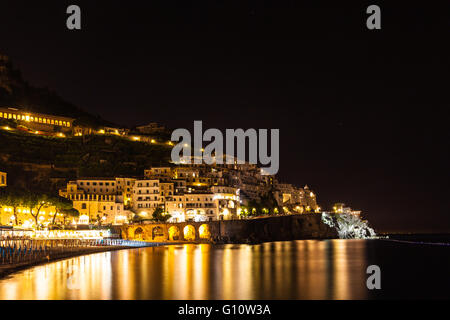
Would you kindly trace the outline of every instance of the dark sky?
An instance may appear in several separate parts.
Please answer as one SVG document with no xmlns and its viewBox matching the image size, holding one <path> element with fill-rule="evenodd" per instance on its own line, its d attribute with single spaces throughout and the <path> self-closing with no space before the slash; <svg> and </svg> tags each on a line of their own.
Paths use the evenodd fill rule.
<svg viewBox="0 0 450 320">
<path fill-rule="evenodd" d="M 319 202 L 326 208 L 339 201 L 363 211 L 372 224 L 380 231 L 412 231 L 431 232 L 450 231 L 449 189 L 448 185 L 449 135 L 447 110 L 449 106 L 449 65 L 450 5 L 395 1 L 395 5 L 377 1 L 348 4 L 344 1 L 212 1 L 42 1 L 2 0 L 0 4 L 0 51 L 10 56 L 31 84 L 51 87 L 67 100 L 108 120 L 128 126 L 155 120 L 171 127 L 191 128 L 194 120 L 203 120 L 205 128 L 279 128 L 281 136 L 280 180 L 299 185 L 307 184 L 317 192 Z M 69 4 L 78 4 L 82 10 L 82 31 L 70 31 L 65 28 L 66 9 Z M 382 30 L 370 31 L 365 27 L 368 4 L 379 4 L 382 11 Z"/>
</svg>

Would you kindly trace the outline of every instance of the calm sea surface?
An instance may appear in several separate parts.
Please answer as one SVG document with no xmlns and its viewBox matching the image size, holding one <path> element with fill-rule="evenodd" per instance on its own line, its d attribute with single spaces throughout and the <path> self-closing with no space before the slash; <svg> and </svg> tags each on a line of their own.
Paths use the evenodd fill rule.
<svg viewBox="0 0 450 320">
<path fill-rule="evenodd" d="M 259 245 L 184 245 L 126 250 L 88 255 L 39 266 L 12 275 L 0 281 L 0 299 L 292 299 L 384 299 L 407 298 L 450 298 L 450 245 L 409 243 L 381 240 L 307 240 L 300 241 L 266 243 Z M 373 264 L 381 266 L 381 290 L 371 291 L 366 288 L 366 267 Z"/>
</svg>

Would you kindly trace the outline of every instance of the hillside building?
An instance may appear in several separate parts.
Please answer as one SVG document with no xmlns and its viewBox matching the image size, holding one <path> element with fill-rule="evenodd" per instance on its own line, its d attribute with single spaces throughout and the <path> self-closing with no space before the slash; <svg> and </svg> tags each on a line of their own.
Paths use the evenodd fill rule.
<svg viewBox="0 0 450 320">
<path fill-rule="evenodd" d="M 15 120 L 20 124 L 22 124 L 27 127 L 34 130 L 39 131 L 53 132 L 72 133 L 73 123 L 75 119 L 71 118 L 37 113 L 29 112 L 15 108 L 8 108 L 0 107 L 0 118 L 6 119 Z"/>
</svg>

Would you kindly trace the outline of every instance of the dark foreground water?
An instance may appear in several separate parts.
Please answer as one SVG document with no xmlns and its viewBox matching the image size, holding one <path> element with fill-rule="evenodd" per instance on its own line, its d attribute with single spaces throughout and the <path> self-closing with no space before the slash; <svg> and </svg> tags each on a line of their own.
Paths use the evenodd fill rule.
<svg viewBox="0 0 450 320">
<path fill-rule="evenodd" d="M 0 281 L 0 299 L 378 299 L 407 298 L 450 298 L 450 246 L 408 243 L 380 240 L 334 240 L 318 241 L 301 241 L 267 243 L 259 245 L 184 245 L 126 250 L 89 255 L 52 263 L 20 272 Z M 371 291 L 366 288 L 366 267 L 376 263 L 381 269 L 381 290 Z"/>
</svg>

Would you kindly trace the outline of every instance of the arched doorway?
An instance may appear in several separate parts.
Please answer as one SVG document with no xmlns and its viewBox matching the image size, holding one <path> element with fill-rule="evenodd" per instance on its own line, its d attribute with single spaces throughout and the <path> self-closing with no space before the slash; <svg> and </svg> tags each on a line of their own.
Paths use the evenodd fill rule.
<svg viewBox="0 0 450 320">
<path fill-rule="evenodd" d="M 134 233 L 134 239 L 140 241 L 144 240 L 143 233 L 143 229 L 140 227 L 136 229 Z"/>
<path fill-rule="evenodd" d="M 160 237 L 164 238 L 164 234 L 163 229 L 159 226 L 158 226 L 152 229 L 152 240 L 155 240 L 157 238 L 162 238 Z M 163 239 L 158 239 L 161 240 L 165 240 Z"/>
<path fill-rule="evenodd" d="M 180 240 L 180 229 L 176 226 L 171 226 L 168 231 L 169 235 L 169 241 L 176 241 Z"/>
<path fill-rule="evenodd" d="M 205 224 L 204 224 L 199 227 L 199 238 L 202 239 L 210 239 L 211 235 L 209 228 L 209 225 Z"/>
<path fill-rule="evenodd" d="M 184 240 L 189 241 L 194 241 L 195 239 L 195 229 L 192 225 L 188 225 L 184 228 L 183 232 L 184 236 Z"/>
</svg>

